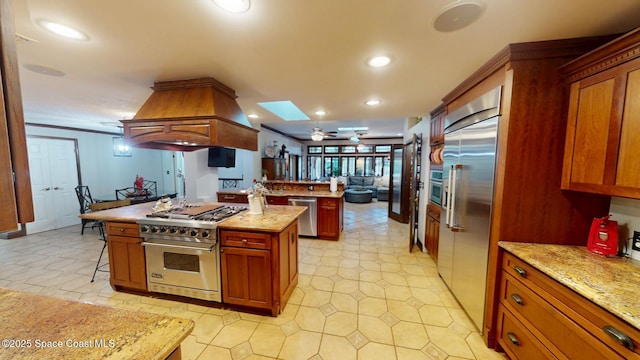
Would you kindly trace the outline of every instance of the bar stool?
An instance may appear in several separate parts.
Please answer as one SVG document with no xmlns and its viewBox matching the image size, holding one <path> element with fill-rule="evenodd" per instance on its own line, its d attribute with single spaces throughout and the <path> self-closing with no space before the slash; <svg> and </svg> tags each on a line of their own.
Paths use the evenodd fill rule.
<svg viewBox="0 0 640 360">
<path fill-rule="evenodd" d="M 99 258 L 96 265 L 91 281 L 94 282 L 95 276 L 98 271 L 108 272 L 109 271 L 102 268 L 110 263 L 100 264 L 105 249 L 107 245 L 107 238 L 105 232 L 104 225 L 104 221 L 100 220 L 96 221 L 99 231 L 100 235 L 98 239 L 103 242 L 103 246 L 100 252 Z M 89 205 L 92 212 L 127 206 L 131 204 L 131 199 L 125 199 L 123 200 L 112 201 L 106 202 L 94 203 Z"/>
</svg>

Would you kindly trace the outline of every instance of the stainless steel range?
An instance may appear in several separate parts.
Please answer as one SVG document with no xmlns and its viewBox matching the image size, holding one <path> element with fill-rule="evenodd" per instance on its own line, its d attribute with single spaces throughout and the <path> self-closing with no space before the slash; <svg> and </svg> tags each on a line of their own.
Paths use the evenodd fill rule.
<svg viewBox="0 0 640 360">
<path fill-rule="evenodd" d="M 243 206 L 214 205 L 190 205 L 183 208 L 175 208 L 165 211 L 155 212 L 137 220 L 145 249 L 148 291 L 171 294 L 213 301 L 221 302 L 220 265 L 220 257 L 219 244 L 217 240 L 217 226 L 221 221 L 247 209 Z"/>
</svg>

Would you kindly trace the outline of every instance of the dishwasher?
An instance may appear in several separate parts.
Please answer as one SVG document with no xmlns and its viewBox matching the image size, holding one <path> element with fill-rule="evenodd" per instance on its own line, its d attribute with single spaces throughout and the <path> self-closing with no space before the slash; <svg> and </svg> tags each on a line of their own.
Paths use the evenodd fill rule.
<svg viewBox="0 0 640 360">
<path fill-rule="evenodd" d="M 307 210 L 302 213 L 299 218 L 299 235 L 302 236 L 313 237 L 317 236 L 317 198 L 288 198 L 288 205 L 307 207 Z"/>
</svg>

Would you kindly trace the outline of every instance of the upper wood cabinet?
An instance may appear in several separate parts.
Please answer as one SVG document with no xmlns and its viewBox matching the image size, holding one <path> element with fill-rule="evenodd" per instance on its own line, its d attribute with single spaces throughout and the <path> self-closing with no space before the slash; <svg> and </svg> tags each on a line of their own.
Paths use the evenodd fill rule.
<svg viewBox="0 0 640 360">
<path fill-rule="evenodd" d="M 634 198 L 640 198 L 640 158 L 637 146 L 640 142 L 640 28 L 566 65 L 563 70 L 568 76 L 571 83 L 562 185 L 566 189 Z"/>
<path fill-rule="evenodd" d="M 268 180 L 284 180 L 286 177 L 286 158 L 262 158 L 262 168 L 266 171 L 266 175 Z"/>
<path fill-rule="evenodd" d="M 0 0 L 0 71 L 1 77 L 0 96 L 0 232 L 10 231 L 18 229 L 18 223 L 32 222 L 34 218 L 25 131 L 18 67 L 12 4 L 11 0 Z"/>
<path fill-rule="evenodd" d="M 445 108 L 444 104 L 441 104 L 430 113 L 431 117 L 430 124 L 430 146 L 438 145 L 444 143 L 444 126 Z"/>
</svg>

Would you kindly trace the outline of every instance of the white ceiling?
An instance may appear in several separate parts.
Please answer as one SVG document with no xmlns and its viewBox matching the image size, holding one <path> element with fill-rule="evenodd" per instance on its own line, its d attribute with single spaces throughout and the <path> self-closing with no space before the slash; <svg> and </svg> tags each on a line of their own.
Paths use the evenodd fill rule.
<svg viewBox="0 0 640 360">
<path fill-rule="evenodd" d="M 231 15 L 220 10 L 209 0 L 120 0 L 98 1 L 76 0 L 13 0 L 17 33 L 36 41 L 18 41 L 18 54 L 26 122 L 113 131 L 100 123 L 118 121 L 135 113 L 151 93 L 152 82 L 211 76 L 236 90 L 239 103 L 245 114 L 257 113 L 261 119 L 251 121 L 257 128 L 261 122 L 299 137 L 309 133 L 314 126 L 327 131 L 335 130 L 342 121 L 353 121 L 347 126 L 370 126 L 368 137 L 393 136 L 403 131 L 406 117 L 426 115 L 440 103 L 440 99 L 499 50 L 510 43 L 599 35 L 627 31 L 640 25 L 640 0 L 483 0 L 486 8 L 481 18 L 467 27 L 451 33 L 439 33 L 432 28 L 434 16 L 454 0 L 251 0 L 251 9 L 247 13 Z M 259 106 L 259 101 L 291 100 L 310 117 L 311 121 L 286 123 Z M 34 21 L 43 18 L 73 26 L 89 35 L 90 41 L 67 40 L 44 30 Z M 377 53 L 392 56 L 391 66 L 381 69 L 369 68 L 364 62 Z M 51 76 L 27 70 L 25 64 L 47 67 L 63 72 L 65 76 Z M 382 104 L 371 109 L 363 104 L 370 97 L 380 97 Z M 328 112 L 324 117 L 313 115 L 319 109 Z"/>
</svg>

